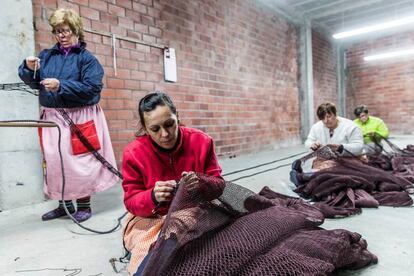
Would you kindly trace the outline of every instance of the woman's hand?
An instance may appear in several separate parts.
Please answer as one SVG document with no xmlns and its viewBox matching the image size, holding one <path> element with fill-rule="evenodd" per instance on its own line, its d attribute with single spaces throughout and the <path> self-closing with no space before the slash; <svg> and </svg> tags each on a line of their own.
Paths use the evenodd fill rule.
<svg viewBox="0 0 414 276">
<path fill-rule="evenodd" d="M 57 92 L 60 86 L 60 81 L 58 79 L 52 78 L 46 78 L 41 81 L 40 84 L 44 85 L 44 86 L 47 92 L 48 91 L 53 92 Z"/>
<path fill-rule="evenodd" d="M 368 135 L 370 138 L 373 138 L 377 135 L 376 132 L 369 132 Z"/>
<path fill-rule="evenodd" d="M 183 177 L 189 174 L 194 173 L 193 171 L 183 171 L 181 175 L 183 176 L 181 177 Z"/>
<path fill-rule="evenodd" d="M 339 144 L 329 144 L 328 146 L 330 147 L 332 151 L 342 153 L 344 149 L 343 145 Z"/>
<path fill-rule="evenodd" d="M 315 151 L 321 147 L 321 144 L 318 142 L 316 142 L 314 143 L 309 147 L 314 151 Z"/>
<path fill-rule="evenodd" d="M 160 202 L 167 201 L 171 201 L 173 197 L 173 192 L 176 185 L 176 181 L 172 180 L 168 180 L 170 181 L 157 181 L 153 190 L 153 194 L 155 198 L 155 199 L 158 203 Z"/>
<path fill-rule="evenodd" d="M 26 65 L 30 70 L 34 71 L 36 69 L 37 71 L 40 67 L 40 59 L 38 57 L 32 56 L 28 56 L 30 57 L 27 57 L 25 61 L 26 61 Z"/>
</svg>

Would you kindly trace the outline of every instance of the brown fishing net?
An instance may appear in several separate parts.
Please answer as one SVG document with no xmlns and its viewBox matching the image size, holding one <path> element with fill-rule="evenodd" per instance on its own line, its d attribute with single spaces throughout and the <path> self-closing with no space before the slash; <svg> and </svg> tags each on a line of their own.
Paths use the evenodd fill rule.
<svg viewBox="0 0 414 276">
<path fill-rule="evenodd" d="M 393 143 L 387 138 L 381 137 L 382 141 L 383 139 L 389 147 L 387 150 L 381 146 L 382 151 L 375 154 L 368 155 L 368 160 L 367 164 L 373 167 L 375 167 L 391 172 L 395 176 L 406 180 L 411 183 L 414 183 L 414 145 L 407 145 L 404 149 L 400 149 L 397 145 Z M 382 183 L 380 190 L 385 192 L 398 191 L 392 183 Z M 385 201 L 384 205 L 388 205 L 391 206 L 388 197 L 393 197 L 395 193 L 390 193 L 382 196 L 380 195 L 376 195 L 378 199 Z M 414 187 L 413 186 L 407 187 L 404 189 L 410 194 L 414 193 Z M 380 144 L 376 141 L 375 141 L 378 146 Z"/>
<path fill-rule="evenodd" d="M 393 175 L 401 177 L 407 180 L 412 183 L 414 183 L 414 145 L 407 145 L 405 149 L 400 149 L 397 145 L 391 142 L 388 138 L 382 137 L 382 140 L 386 142 L 389 146 L 387 150 L 381 146 L 381 151 L 374 154 L 368 154 L 368 165 L 382 169 L 388 171 L 392 171 Z M 377 145 L 381 145 L 378 141 L 374 141 Z"/>
<path fill-rule="evenodd" d="M 323 147 L 323 151 L 320 155 L 318 150 L 308 156 L 317 157 L 319 161 L 314 163 L 323 164 L 328 158 L 330 166 L 313 173 L 306 179 L 301 179 L 302 183 L 295 191 L 303 197 L 319 203 L 314 206 L 319 207 L 326 217 L 340 217 L 352 215 L 360 212 L 362 207 L 369 207 L 374 208 L 380 205 L 393 206 L 395 207 L 413 205 L 413 201 L 409 194 L 413 189 L 413 184 L 409 176 L 414 177 L 414 173 L 406 167 L 414 164 L 405 152 L 403 156 L 399 155 L 404 161 L 404 171 L 386 171 L 385 168 L 390 167 L 394 167 L 397 157 L 393 156 L 377 154 L 367 163 L 357 158 L 353 158 L 343 157 L 335 154 L 327 155 L 327 147 Z M 391 165 L 386 161 L 391 159 Z M 304 160 L 309 158 L 305 155 Z"/>
<path fill-rule="evenodd" d="M 377 262 L 377 258 L 367 250 L 367 244 L 359 234 L 343 230 L 325 230 L 319 227 L 325 217 L 321 212 L 301 199 L 285 196 L 264 188 L 260 194 L 256 194 L 249 190 L 235 184 L 212 177 L 199 174 L 191 174 L 182 178 L 157 241 L 150 251 L 142 275 L 327 275 L 340 268 L 357 269 Z"/>
</svg>

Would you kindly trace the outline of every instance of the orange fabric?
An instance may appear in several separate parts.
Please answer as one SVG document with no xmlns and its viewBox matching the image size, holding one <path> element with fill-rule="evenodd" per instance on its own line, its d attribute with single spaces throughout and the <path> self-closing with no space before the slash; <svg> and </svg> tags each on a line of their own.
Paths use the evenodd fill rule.
<svg viewBox="0 0 414 276">
<path fill-rule="evenodd" d="M 129 213 L 126 219 L 126 225 L 123 232 L 123 235 L 125 246 L 132 254 L 128 268 L 129 275 L 132 275 L 136 272 L 139 265 L 148 253 L 150 247 L 157 239 L 166 216 L 151 218 L 146 218 L 135 216 Z"/>
<path fill-rule="evenodd" d="M 338 165 L 337 161 L 333 160 L 328 160 L 320 158 L 317 158 L 313 160 L 312 167 L 312 171 L 314 172 L 319 171 L 325 169 L 336 167 Z M 362 155 L 355 158 L 356 157 L 343 157 L 341 158 L 352 159 L 356 159 L 362 161 L 363 163 L 367 163 L 367 159 L 366 155 Z"/>
<path fill-rule="evenodd" d="M 337 162 L 334 160 L 329 160 L 317 158 L 314 161 L 313 159 L 312 167 L 312 171 L 314 172 L 319 171 L 325 169 L 331 168 L 337 166 Z"/>
</svg>

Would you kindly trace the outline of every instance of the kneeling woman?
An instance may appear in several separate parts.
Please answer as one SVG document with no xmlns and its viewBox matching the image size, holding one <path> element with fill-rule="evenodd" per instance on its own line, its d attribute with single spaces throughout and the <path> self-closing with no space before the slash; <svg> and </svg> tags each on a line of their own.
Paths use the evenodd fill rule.
<svg viewBox="0 0 414 276">
<path fill-rule="evenodd" d="M 128 270 L 130 274 L 135 273 L 138 266 L 147 253 L 150 246 L 156 240 L 171 201 L 176 185 L 183 175 L 189 172 L 197 172 L 221 178 L 221 169 L 216 157 L 212 138 L 199 130 L 185 127 L 179 125 L 176 108 L 168 95 L 162 92 L 155 92 L 147 95 L 140 100 L 138 110 L 143 133 L 134 141 L 126 147 L 123 154 L 122 169 L 123 176 L 124 202 L 127 210 L 131 213 L 124 231 L 124 239 L 127 249 L 132 252 L 131 262 Z"/>
</svg>

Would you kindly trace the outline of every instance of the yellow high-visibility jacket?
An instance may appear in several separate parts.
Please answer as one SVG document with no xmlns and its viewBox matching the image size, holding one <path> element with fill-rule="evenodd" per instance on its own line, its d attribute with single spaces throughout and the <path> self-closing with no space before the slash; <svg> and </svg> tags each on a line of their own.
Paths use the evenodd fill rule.
<svg viewBox="0 0 414 276">
<path fill-rule="evenodd" d="M 360 128 L 364 137 L 364 143 L 366 144 L 374 141 L 372 139 L 368 134 L 374 132 L 386 138 L 389 136 L 389 131 L 386 125 L 382 119 L 369 115 L 369 116 L 368 120 L 364 123 L 361 122 L 360 119 L 355 119 L 354 121 L 356 125 Z"/>
</svg>

